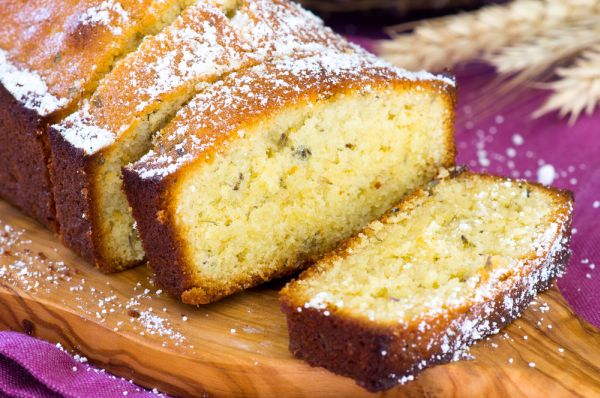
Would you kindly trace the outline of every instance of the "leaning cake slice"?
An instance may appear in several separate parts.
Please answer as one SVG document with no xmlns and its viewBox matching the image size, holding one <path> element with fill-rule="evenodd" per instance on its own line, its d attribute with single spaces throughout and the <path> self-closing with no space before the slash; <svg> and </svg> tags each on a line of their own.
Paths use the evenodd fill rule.
<svg viewBox="0 0 600 398">
<path fill-rule="evenodd" d="M 281 291 L 281 306 L 287 316 L 291 353 L 315 366 L 322 366 L 336 373 L 352 377 L 368 390 L 382 390 L 410 380 L 425 367 L 459 358 L 461 351 L 476 340 L 497 332 L 518 316 L 539 291 L 547 289 L 555 278 L 561 274 L 568 259 L 572 201 L 571 193 L 524 182 L 465 172 L 456 177 L 438 180 L 393 208 L 380 221 L 375 221 L 336 252 L 327 256 Z"/>
<path fill-rule="evenodd" d="M 399 200 L 406 193 L 434 177 L 440 166 L 454 164 L 453 132 L 454 80 L 445 76 L 399 70 L 358 53 L 331 52 L 301 59 L 290 58 L 231 74 L 194 98 L 157 136 L 152 150 L 139 161 L 124 170 L 125 187 L 150 265 L 159 283 L 186 303 L 204 304 L 296 270 L 330 250 Z"/>
</svg>

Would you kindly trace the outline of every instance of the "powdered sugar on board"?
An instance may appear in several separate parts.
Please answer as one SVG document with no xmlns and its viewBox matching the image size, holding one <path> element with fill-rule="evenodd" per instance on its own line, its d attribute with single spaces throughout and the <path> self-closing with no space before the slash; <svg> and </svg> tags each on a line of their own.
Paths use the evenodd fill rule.
<svg viewBox="0 0 600 398">
<path fill-rule="evenodd" d="M 20 68 L 11 63 L 6 52 L 0 48 L 0 83 L 20 102 L 27 108 L 37 111 L 40 116 L 46 116 L 66 105 L 69 100 L 65 98 L 58 98 L 51 94 L 46 84 L 39 75 L 24 68 Z"/>
<path fill-rule="evenodd" d="M 201 316 L 201 322 L 212 312 L 181 305 L 156 286 L 151 278 L 144 273 L 143 278 L 128 277 L 126 285 L 117 281 L 114 285 L 112 277 L 102 275 L 101 281 L 90 273 L 98 275 L 92 266 L 74 258 L 70 261 L 62 259 L 61 253 L 64 249 L 42 250 L 34 250 L 38 245 L 28 238 L 30 232 L 7 223 L 0 218 L 0 288 L 8 288 L 13 294 L 30 296 L 45 299 L 50 297 L 53 302 L 64 306 L 116 333 L 143 338 L 164 348 L 194 352 L 198 347 L 193 344 L 194 337 L 182 326 Z M 245 340 L 263 336 L 266 338 L 268 331 L 263 327 L 251 321 L 243 324 L 236 320 L 222 322 L 223 333 L 229 333 L 232 328 L 237 331 L 230 342 L 234 345 L 247 348 L 248 344 Z M 270 343 L 266 340 L 258 348 L 257 353 L 262 352 Z M 245 312 L 251 314 L 255 305 L 250 303 Z M 271 329 L 284 331 L 284 326 L 272 325 Z M 7 205 L 0 202 L 0 214 Z M 136 274 L 135 269 L 127 272 Z"/>
<path fill-rule="evenodd" d="M 150 289 L 140 283 L 132 286 L 129 292 L 113 290 L 108 279 L 103 289 L 88 284 L 84 274 L 79 269 L 59 260 L 55 260 L 57 253 L 32 250 L 33 242 L 25 238 L 27 231 L 12 226 L 0 220 L 0 281 L 12 289 L 21 290 L 32 295 L 51 294 L 58 289 L 63 292 L 62 302 L 75 302 L 78 310 L 117 331 L 122 330 L 128 332 L 159 339 L 163 347 L 174 346 L 186 346 L 187 339 L 172 322 L 170 314 L 155 312 L 152 307 L 152 299 L 158 295 L 156 289 Z M 124 313 L 128 315 L 129 322 L 118 321 Z"/>
</svg>

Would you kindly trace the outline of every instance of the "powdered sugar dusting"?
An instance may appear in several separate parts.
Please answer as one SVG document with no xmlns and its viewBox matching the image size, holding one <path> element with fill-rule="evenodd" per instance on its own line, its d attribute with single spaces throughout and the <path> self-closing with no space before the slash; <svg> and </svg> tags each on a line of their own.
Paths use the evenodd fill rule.
<svg viewBox="0 0 600 398">
<path fill-rule="evenodd" d="M 246 1 L 230 22 L 236 27 L 242 37 L 254 47 L 259 61 L 267 59 L 279 59 L 292 56 L 296 58 L 303 56 L 320 54 L 328 52 L 350 52 L 359 54 L 373 62 L 385 63 L 356 45 L 350 43 L 324 25 L 321 19 L 294 2 L 265 0 Z M 443 75 L 434 75 L 427 72 L 408 72 L 397 69 L 397 74 L 403 74 L 408 80 L 440 80 L 449 85 L 456 85 L 453 79 Z M 391 64 L 385 64 L 392 69 Z"/>
<path fill-rule="evenodd" d="M 8 283 L 11 287 L 21 289 L 31 293 L 42 290 L 48 291 L 62 282 L 70 282 L 78 273 L 62 261 L 50 261 L 44 252 L 34 252 L 28 248 L 32 242 L 24 237 L 25 231 L 0 221 L 0 256 L 5 260 L 0 262 L 0 279 Z"/>
<path fill-rule="evenodd" d="M 139 113 L 150 104 L 163 100 L 166 94 L 180 92 L 183 87 L 190 87 L 189 93 L 181 93 L 186 97 L 192 94 L 197 83 L 209 81 L 220 76 L 224 73 L 238 68 L 248 63 L 245 53 L 251 50 L 238 38 L 236 33 L 228 23 L 225 15 L 215 8 L 200 4 L 188 8 L 175 23 L 164 31 L 144 42 L 139 51 L 130 57 L 129 73 L 118 76 L 134 77 L 130 84 L 134 95 L 125 95 L 115 100 L 111 110 L 117 113 L 120 107 L 134 108 Z M 110 80 L 105 84 L 115 84 Z M 136 103 L 134 107 L 127 101 Z"/>
<path fill-rule="evenodd" d="M 329 52 L 302 58 L 284 58 L 269 64 L 262 64 L 241 72 L 232 73 L 192 99 L 160 134 L 157 146 L 132 167 L 143 179 L 167 176 L 179 169 L 182 165 L 199 158 L 236 135 L 242 125 L 250 124 L 262 115 L 266 109 L 272 110 L 280 109 L 288 103 L 298 103 L 315 93 L 319 99 L 329 98 L 343 87 L 362 93 L 373 91 L 375 85 L 387 86 L 394 81 L 439 80 L 436 76 L 424 73 L 414 73 L 389 67 L 387 63 L 360 53 L 339 53 Z M 440 83 L 439 89 L 443 91 L 445 83 Z"/>
<path fill-rule="evenodd" d="M 231 22 L 242 38 L 252 45 L 255 50 L 254 55 L 259 62 L 267 59 L 280 58 L 293 55 L 312 54 L 329 51 L 334 49 L 342 51 L 352 49 L 350 44 L 328 28 L 324 26 L 323 21 L 294 2 L 265 0 L 255 0 L 244 2 L 232 19 Z"/>
<path fill-rule="evenodd" d="M 304 308 L 308 308 L 323 309 L 327 308 L 327 304 L 333 301 L 333 297 L 330 293 L 326 292 L 319 292 L 317 294 L 304 304 Z"/>
<path fill-rule="evenodd" d="M 83 25 L 101 25 L 105 26 L 110 30 L 112 34 L 117 36 L 122 34 L 122 30 L 121 26 L 129 21 L 129 15 L 123 8 L 120 2 L 112 0 L 104 0 L 101 4 L 89 8 L 78 17 L 78 22 Z"/>
<path fill-rule="evenodd" d="M 138 50 L 125 58 L 104 80 L 84 109 L 57 128 L 68 142 L 90 154 L 110 145 L 139 121 L 149 124 L 147 128 L 151 133 L 160 126 L 163 116 L 153 118 L 149 116 L 180 106 L 198 91 L 206 90 L 210 82 L 218 79 L 224 74 L 252 64 L 294 55 L 294 59 L 277 63 L 289 73 L 309 73 L 316 78 L 321 68 L 333 75 L 345 73 L 353 78 L 360 76 L 350 69 L 369 62 L 372 68 L 385 68 L 397 78 L 412 80 L 434 80 L 453 85 L 452 79 L 423 72 L 412 73 L 394 68 L 349 43 L 323 26 L 322 21 L 296 4 L 288 2 L 257 0 L 242 3 L 231 21 L 219 10 L 213 6 L 199 3 L 186 9 L 174 23 L 156 36 L 146 37 Z M 99 6 L 89 10 L 81 18 L 84 23 L 108 24 L 110 19 L 118 18 L 122 24 L 129 18 L 118 2 L 105 1 Z M 179 164 L 191 160 L 191 154 L 177 152 L 177 156 L 160 154 L 159 159 L 165 166 L 162 174 L 173 172 L 177 167 L 172 161 Z M 312 54 L 339 52 L 353 53 L 353 57 L 321 56 L 320 66 L 310 65 L 298 58 Z M 209 143 L 200 143 L 196 148 L 207 147 Z M 263 92 L 263 101 L 270 92 Z"/>
<path fill-rule="evenodd" d="M 98 288 L 98 282 L 88 283 L 85 273 L 56 258 L 56 252 L 31 251 L 32 241 L 26 238 L 28 231 L 13 226 L 0 220 L 0 285 L 41 297 L 52 297 L 56 300 L 56 289 L 62 292 L 62 305 L 75 306 L 77 311 L 95 319 L 99 323 L 106 325 L 116 332 L 129 333 L 145 336 L 149 339 L 158 339 L 162 346 L 186 346 L 187 338 L 177 328 L 173 320 L 177 315 L 169 316 L 165 310 L 157 311 L 152 308 L 153 299 L 162 293 L 152 290 L 139 282 L 128 291 L 114 290 L 107 281 L 105 288 Z M 119 321 L 125 315 L 129 317 L 127 322 Z M 88 360 L 80 358 L 79 362 L 85 362 Z"/>
<path fill-rule="evenodd" d="M 546 185 L 551 185 L 554 181 L 556 177 L 556 172 L 554 166 L 550 164 L 544 164 L 539 167 L 537 173 L 537 178 L 539 183 Z"/>
<path fill-rule="evenodd" d="M 565 269 L 556 266 L 557 256 L 566 250 L 568 242 L 568 224 L 564 218 L 557 222 L 561 225 L 560 229 L 556 228 L 557 224 L 549 226 L 547 230 L 553 233 L 543 233 L 537 241 L 538 253 L 542 256 L 535 259 L 532 264 L 528 264 L 524 272 L 515 273 L 507 279 L 501 282 L 495 281 L 496 285 L 493 289 L 494 293 L 505 291 L 504 297 L 511 297 L 503 301 L 504 307 L 501 311 L 500 322 L 488 320 L 488 315 L 497 313 L 498 309 L 493 300 L 489 300 L 493 295 L 482 301 L 465 318 L 453 320 L 445 335 L 432 337 L 436 340 L 431 342 L 431 346 L 445 342 L 452 341 L 451 345 L 440 345 L 447 348 L 442 354 L 455 352 L 453 360 L 459 359 L 456 354 L 462 352 L 476 341 L 492 334 L 498 333 L 501 328 L 520 315 L 522 310 L 535 298 L 541 288 L 546 288 L 553 279 L 561 275 Z M 438 354 L 432 357 L 430 361 L 434 363 L 440 360 L 444 357 Z"/>
<path fill-rule="evenodd" d="M 19 68 L 10 62 L 7 54 L 4 50 L 0 49 L 0 81 L 5 88 L 20 102 L 27 108 L 37 111 L 42 116 L 46 116 L 66 105 L 68 101 L 66 98 L 58 98 L 51 94 L 46 84 L 39 75 L 24 68 Z"/>
<path fill-rule="evenodd" d="M 244 59 L 244 49 L 233 31 L 227 24 L 225 15 L 215 8 L 203 5 L 189 7 L 170 27 L 157 35 L 147 38 L 137 51 L 126 57 L 104 80 L 90 101 L 77 113 L 55 128 L 74 146 L 83 149 L 89 154 L 93 153 L 111 144 L 139 120 L 160 109 L 167 108 L 178 101 L 183 102 L 193 94 L 199 83 L 210 81 L 226 72 L 241 67 Z M 161 120 L 154 120 L 153 124 L 158 124 Z"/>
<path fill-rule="evenodd" d="M 54 125 L 53 128 L 62 135 L 64 139 L 76 148 L 82 149 L 87 155 L 92 154 L 113 143 L 116 138 L 116 134 L 104 128 L 98 126 L 93 120 L 89 112 L 90 103 L 85 103 L 79 111 L 71 115 L 60 124 Z"/>
</svg>

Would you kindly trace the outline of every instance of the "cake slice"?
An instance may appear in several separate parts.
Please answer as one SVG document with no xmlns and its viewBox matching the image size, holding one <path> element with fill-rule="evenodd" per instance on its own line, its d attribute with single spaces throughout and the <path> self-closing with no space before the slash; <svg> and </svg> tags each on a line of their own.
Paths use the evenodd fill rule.
<svg viewBox="0 0 600 398">
<path fill-rule="evenodd" d="M 146 37 L 138 49 L 122 59 L 104 79 L 92 97 L 80 110 L 52 128 L 50 132 L 52 155 L 51 168 L 60 232 L 63 242 L 105 272 L 115 272 L 137 265 L 143 260 L 144 254 L 122 186 L 121 167 L 138 159 L 150 149 L 152 135 L 171 118 L 176 111 L 195 94 L 228 73 L 280 56 L 318 51 L 354 51 L 354 47 L 322 25 L 321 21 L 288 0 L 248 0 L 237 3 L 233 9 L 222 9 L 200 2 L 187 8 L 174 23 L 157 35 Z"/>
<path fill-rule="evenodd" d="M 373 391 L 382 390 L 412 380 L 417 373 L 432 365 L 458 359 L 462 351 L 476 340 L 497 332 L 517 317 L 537 293 L 550 287 L 554 279 L 562 273 L 570 254 L 569 249 L 572 197 L 570 193 L 525 182 L 464 172 L 453 178 L 437 179 L 426 188 L 415 193 L 368 226 L 335 252 L 326 256 L 280 292 L 280 301 L 288 323 L 290 352 L 314 366 L 322 366 L 336 373 L 354 378 L 362 386 Z"/>
<path fill-rule="evenodd" d="M 49 228 L 56 230 L 54 203 L 48 169 L 49 154 L 47 126 L 59 120 L 77 108 L 81 100 L 93 92 L 102 76 L 111 69 L 116 60 L 136 47 L 143 36 L 157 32 L 172 21 L 191 0 L 89 0 L 85 1 L 63 0 L 15 0 L 2 2 L 0 9 L 0 195 Z"/>
<path fill-rule="evenodd" d="M 156 282 L 188 304 L 204 304 L 296 270 L 325 253 L 395 203 L 406 193 L 435 176 L 439 167 L 454 162 L 453 130 L 454 80 L 444 76 L 398 70 L 357 53 L 330 52 L 301 59 L 289 58 L 232 74 L 192 99 L 159 134 L 151 151 L 140 160 L 124 170 L 125 188 Z"/>
</svg>

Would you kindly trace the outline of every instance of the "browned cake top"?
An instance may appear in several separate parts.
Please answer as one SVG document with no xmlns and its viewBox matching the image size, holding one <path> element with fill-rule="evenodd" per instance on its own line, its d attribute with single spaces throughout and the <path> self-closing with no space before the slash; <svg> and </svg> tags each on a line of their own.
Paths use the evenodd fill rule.
<svg viewBox="0 0 600 398">
<path fill-rule="evenodd" d="M 135 44 L 138 37 L 153 31 L 165 10 L 180 2 L 173 0 L 10 0 L 2 3 L 0 10 L 0 81 L 29 108 L 36 109 L 42 114 L 49 114 L 58 109 L 70 107 L 80 98 L 94 89 L 103 73 L 109 69 L 115 58 L 122 54 L 127 48 Z"/>
<path fill-rule="evenodd" d="M 322 21 L 297 5 L 286 0 L 248 0 L 238 6 L 233 18 L 229 20 L 223 12 L 212 6 L 198 4 L 187 8 L 176 21 L 156 36 L 149 36 L 143 41 L 138 50 L 125 57 L 103 80 L 89 102 L 57 127 L 71 144 L 92 153 L 111 144 L 122 133 L 170 101 L 185 100 L 205 87 L 202 83 L 212 82 L 223 74 L 274 58 L 295 54 L 304 55 L 335 50 L 358 51 L 342 38 L 323 26 Z"/>
<path fill-rule="evenodd" d="M 299 105 L 329 98 L 334 95 L 352 91 L 367 92 L 382 86 L 392 88 L 399 83 L 403 87 L 426 80 L 434 90 L 445 91 L 455 84 L 453 79 L 424 72 L 410 72 L 391 67 L 386 63 L 360 53 L 330 52 L 305 58 L 286 58 L 274 63 L 259 65 L 247 70 L 232 74 L 192 99 L 160 133 L 154 149 L 131 167 L 144 179 L 161 179 L 175 172 L 182 166 L 196 159 L 211 160 L 215 152 L 231 141 L 244 136 L 244 130 L 261 122 L 268 115 L 290 104 Z"/>
</svg>

